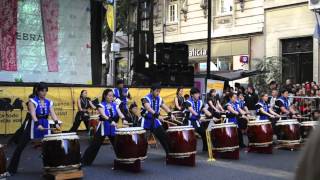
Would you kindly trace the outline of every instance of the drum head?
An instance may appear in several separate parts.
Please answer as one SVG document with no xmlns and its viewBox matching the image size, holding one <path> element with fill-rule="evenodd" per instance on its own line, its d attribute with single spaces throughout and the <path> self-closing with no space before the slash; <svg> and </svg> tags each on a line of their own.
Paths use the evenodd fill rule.
<svg viewBox="0 0 320 180">
<path fill-rule="evenodd" d="M 172 126 L 168 128 L 167 132 L 181 131 L 188 130 L 193 130 L 195 129 L 191 126 Z"/>
<path fill-rule="evenodd" d="M 215 124 L 210 128 L 215 129 L 229 127 L 235 127 L 236 129 L 237 125 L 233 123 L 223 123 L 221 124 Z"/>
<path fill-rule="evenodd" d="M 126 128 L 120 128 L 115 131 L 118 131 L 122 132 L 133 131 L 138 131 L 145 130 L 141 127 L 128 127 Z"/>
<path fill-rule="evenodd" d="M 319 122 L 317 121 L 305 121 L 301 123 L 301 126 L 318 126 L 319 124 Z"/>
<path fill-rule="evenodd" d="M 268 120 L 259 120 L 255 121 L 250 121 L 248 122 L 248 126 L 263 125 L 270 124 L 272 123 Z"/>
<path fill-rule="evenodd" d="M 291 119 L 287 120 L 280 120 L 276 123 L 276 127 L 278 125 L 282 125 L 295 124 L 299 124 L 299 122 L 295 119 Z"/>
<path fill-rule="evenodd" d="M 61 140 L 66 139 L 71 139 L 69 140 L 75 139 L 79 139 L 79 136 L 75 133 L 62 133 L 58 134 L 53 134 L 45 135 L 45 138 L 44 136 L 43 141 Z"/>
<path fill-rule="evenodd" d="M 142 134 L 146 132 L 146 130 L 145 130 L 141 127 L 129 127 L 127 128 L 122 128 L 116 129 L 116 134 L 121 135 L 136 134 Z"/>
<path fill-rule="evenodd" d="M 90 116 L 90 119 L 99 119 L 99 116 L 101 115 L 94 115 Z"/>
</svg>

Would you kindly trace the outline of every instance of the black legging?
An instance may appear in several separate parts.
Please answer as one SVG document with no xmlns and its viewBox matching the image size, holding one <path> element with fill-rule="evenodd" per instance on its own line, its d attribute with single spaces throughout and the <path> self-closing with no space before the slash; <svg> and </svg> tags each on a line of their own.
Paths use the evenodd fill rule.
<svg viewBox="0 0 320 180">
<path fill-rule="evenodd" d="M 159 141 L 166 153 L 167 154 L 169 153 L 169 149 L 168 138 L 167 133 L 166 135 L 165 131 L 162 126 L 160 126 L 154 129 L 151 129 L 151 131 Z"/>
<path fill-rule="evenodd" d="M 88 114 L 88 112 L 78 111 L 75 117 L 75 121 L 74 121 L 73 125 L 69 131 L 72 132 L 76 132 L 78 129 L 81 123 L 81 121 L 83 121 L 86 127 L 87 131 L 89 131 L 89 116 L 84 114 Z"/>
<path fill-rule="evenodd" d="M 105 138 L 105 136 L 101 136 L 101 126 L 96 133 L 95 137 L 94 137 L 89 146 L 85 151 L 85 152 L 82 158 L 82 165 L 87 166 L 91 165 L 95 159 L 102 144 Z M 112 145 L 113 147 L 114 145 L 114 136 L 108 136 L 109 139 Z"/>
<path fill-rule="evenodd" d="M 198 127 L 197 121 L 193 121 L 195 120 L 191 121 L 190 121 L 192 126 L 194 127 L 196 132 L 200 135 L 203 142 L 203 149 L 201 150 L 206 151 L 208 150 L 207 141 L 206 133 L 205 128 L 204 128 L 202 123 L 199 122 L 200 127 L 199 125 Z M 185 124 L 188 125 L 188 121 L 185 121 Z"/>
<path fill-rule="evenodd" d="M 13 154 L 9 165 L 7 169 L 10 174 L 13 174 L 17 172 L 18 167 L 20 159 L 21 154 L 31 139 L 30 136 L 31 124 L 30 120 L 27 126 L 23 131 L 21 135 L 17 146 Z"/>
<path fill-rule="evenodd" d="M 30 113 L 28 112 L 26 115 L 24 122 L 22 124 L 18 130 L 17 128 L 17 130 L 13 135 L 8 141 L 8 144 L 11 144 L 13 142 L 16 144 L 18 144 L 21 137 L 25 129 L 26 123 L 30 121 L 32 118 Z"/>
</svg>

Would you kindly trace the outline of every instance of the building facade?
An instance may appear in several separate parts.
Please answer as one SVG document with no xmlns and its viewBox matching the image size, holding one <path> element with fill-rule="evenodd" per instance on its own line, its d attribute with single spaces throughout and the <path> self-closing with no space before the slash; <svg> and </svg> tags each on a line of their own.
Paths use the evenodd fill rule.
<svg viewBox="0 0 320 180">
<path fill-rule="evenodd" d="M 278 57 L 285 62 L 282 63 L 283 79 L 291 78 L 295 82 L 312 81 L 310 80 L 319 81 L 318 40 L 313 38 L 316 22 L 315 13 L 309 10 L 307 0 L 239 0 L 213 0 L 212 5 L 212 46 L 211 51 L 212 57 L 211 70 L 217 71 L 222 70 L 253 69 L 256 63 L 266 57 Z M 195 65 L 197 71 L 206 71 L 207 35 L 207 0 L 163 0 L 156 3 L 155 10 L 155 23 L 154 27 L 155 43 L 168 42 L 181 42 L 189 45 L 189 63 Z M 249 64 L 244 64 L 239 61 L 242 56 L 249 56 Z"/>
<path fill-rule="evenodd" d="M 264 38 L 263 34 L 264 24 L 264 0 L 251 0 L 241 3 L 237 0 L 214 0 L 212 3 L 212 24 L 211 28 L 212 34 L 212 46 L 211 51 L 212 57 L 211 70 L 219 71 L 220 70 L 227 70 L 246 69 L 250 68 L 251 63 L 247 64 L 240 63 L 240 58 L 245 55 L 251 59 L 258 58 L 263 58 L 264 54 Z M 189 63 L 195 65 L 197 71 L 206 71 L 207 35 L 207 0 L 170 0 L 168 1 L 160 1 L 157 5 L 155 15 L 155 26 L 154 30 L 155 36 L 155 43 L 168 42 L 182 42 L 189 45 Z"/>
<path fill-rule="evenodd" d="M 318 53 L 319 49 L 318 40 L 312 36 L 314 36 L 316 21 L 315 12 L 308 9 L 308 0 L 284 0 L 280 1 L 272 0 L 265 0 L 265 47 L 266 57 L 278 56 L 283 57 L 282 62 L 282 79 L 284 80 L 289 78 L 298 83 L 315 80 L 313 81 L 319 82 L 319 57 Z"/>
</svg>

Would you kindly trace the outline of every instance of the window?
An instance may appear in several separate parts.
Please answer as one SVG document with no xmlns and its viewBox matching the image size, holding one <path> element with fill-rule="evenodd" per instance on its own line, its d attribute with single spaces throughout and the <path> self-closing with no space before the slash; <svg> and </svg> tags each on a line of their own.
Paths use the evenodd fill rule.
<svg viewBox="0 0 320 180">
<path fill-rule="evenodd" d="M 170 23 L 174 23 L 178 22 L 178 1 L 176 0 L 169 0 L 168 9 L 168 22 Z"/>
<path fill-rule="evenodd" d="M 232 13 L 233 0 L 219 0 L 219 6 L 218 4 L 219 9 L 218 11 L 220 15 L 227 15 Z"/>
</svg>

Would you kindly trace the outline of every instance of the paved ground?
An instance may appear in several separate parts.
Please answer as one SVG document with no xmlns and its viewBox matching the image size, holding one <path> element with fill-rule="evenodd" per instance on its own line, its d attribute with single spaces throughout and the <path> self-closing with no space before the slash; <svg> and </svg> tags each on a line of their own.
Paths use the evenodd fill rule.
<svg viewBox="0 0 320 180">
<path fill-rule="evenodd" d="M 143 171 L 137 174 L 120 171 L 116 171 L 112 170 L 112 163 L 114 158 L 114 154 L 111 146 L 105 145 L 101 149 L 94 164 L 90 167 L 83 168 L 85 175 L 84 179 L 140 179 L 173 179 L 185 179 L 198 179 L 233 180 L 275 180 L 292 179 L 297 162 L 300 151 L 294 151 L 274 150 L 274 154 L 270 155 L 247 153 L 243 150 L 241 151 L 240 160 L 236 161 L 224 160 L 218 160 L 214 162 L 207 162 L 207 154 L 203 153 L 198 153 L 196 159 L 196 167 L 190 167 L 167 165 L 166 166 L 164 153 L 161 148 L 157 149 L 151 148 L 148 149 L 148 158 L 143 164 Z M 19 173 L 13 177 L 7 178 L 12 180 L 33 179 L 41 179 L 42 167 L 41 154 L 40 150 L 36 150 L 29 146 L 28 146 L 23 154 L 19 168 Z M 82 153 L 88 144 L 87 140 L 82 140 L 81 145 Z M 14 145 L 7 148 L 7 158 L 10 158 Z M 0 138 L 0 143 L 4 143 L 6 138 Z M 198 149 L 201 149 L 199 145 Z"/>
</svg>

